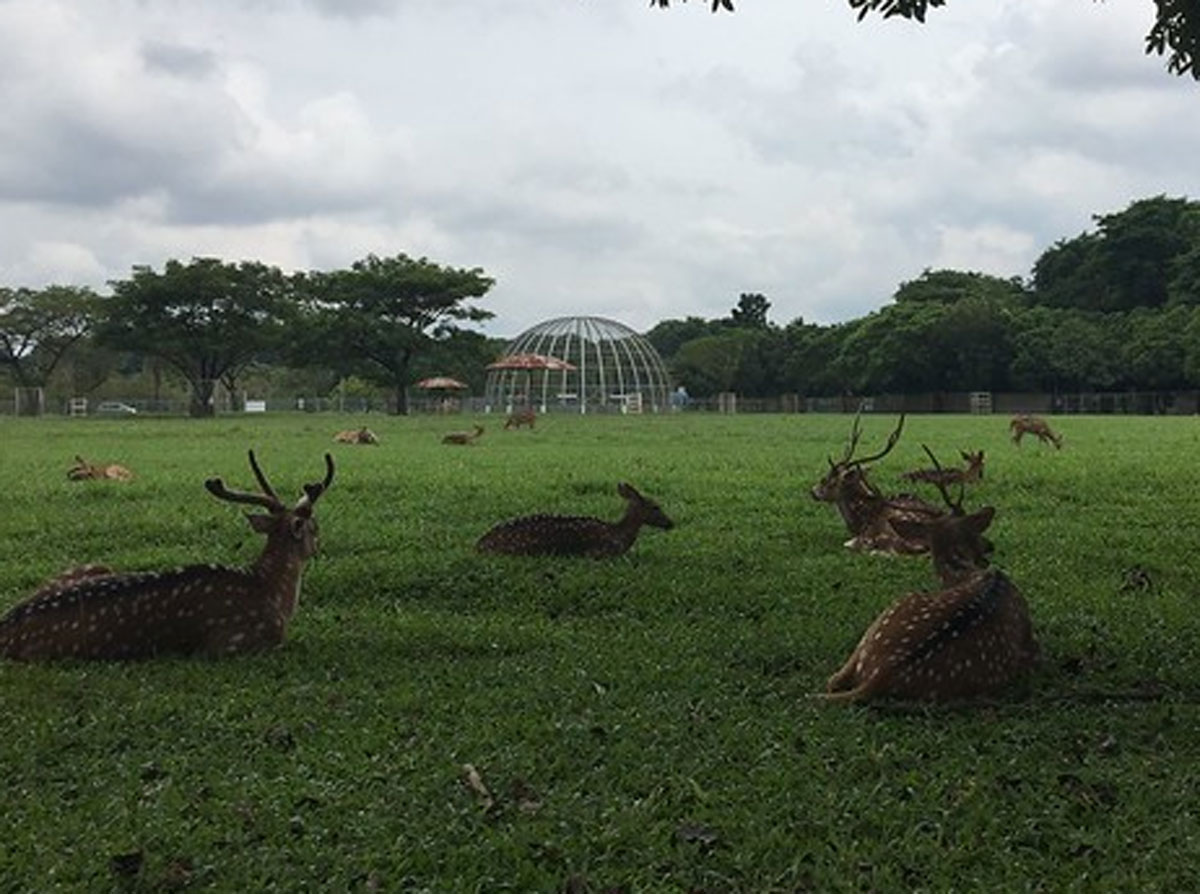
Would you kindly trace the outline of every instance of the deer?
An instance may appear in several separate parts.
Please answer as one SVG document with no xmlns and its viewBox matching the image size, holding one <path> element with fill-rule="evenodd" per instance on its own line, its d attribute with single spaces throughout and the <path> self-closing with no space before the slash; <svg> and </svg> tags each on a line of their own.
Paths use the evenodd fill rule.
<svg viewBox="0 0 1200 894">
<path fill-rule="evenodd" d="M 523 408 L 515 411 L 508 416 L 503 427 L 505 430 L 514 429 L 518 429 L 523 425 L 527 425 L 531 430 L 535 428 L 536 414 L 532 408 Z"/>
<path fill-rule="evenodd" d="M 942 588 L 936 591 L 909 593 L 894 602 L 872 622 L 843 666 L 827 680 L 825 700 L 854 702 L 883 697 L 907 700 L 941 701 L 989 695 L 1001 691 L 1028 672 L 1040 656 L 1027 605 L 1019 590 L 1001 570 L 989 568 L 992 545 L 983 535 L 994 519 L 995 509 L 989 505 L 969 515 L 963 510 L 961 482 L 958 501 L 951 501 L 944 483 L 935 481 L 951 512 L 920 522 L 900 521 L 900 528 L 916 524 L 926 527 L 934 569 Z"/>
<path fill-rule="evenodd" d="M 906 472 L 901 475 L 903 479 L 915 482 L 935 483 L 939 481 L 946 485 L 961 483 L 976 483 L 982 480 L 984 464 L 984 450 L 974 452 L 966 451 L 960 451 L 960 455 L 966 463 L 966 469 L 936 467 L 931 469 L 917 469 Z"/>
<path fill-rule="evenodd" d="M 1010 428 L 1013 442 L 1019 446 L 1022 438 L 1025 434 L 1034 434 L 1042 443 L 1051 442 L 1057 451 L 1062 448 L 1062 436 L 1053 431 L 1047 422 L 1040 417 L 1022 414 L 1013 417 L 1010 422 Z"/>
<path fill-rule="evenodd" d="M 462 431 L 450 432 L 443 436 L 442 443 L 446 444 L 463 445 L 470 445 L 476 442 L 484 433 L 484 427 L 480 425 L 475 425 L 472 432 Z"/>
<path fill-rule="evenodd" d="M 332 437 L 335 442 L 342 443 L 368 445 L 378 445 L 380 441 L 379 437 L 367 427 L 364 426 L 358 429 L 339 431 Z"/>
<path fill-rule="evenodd" d="M 902 414 L 882 450 L 872 455 L 855 459 L 854 454 L 861 436 L 861 406 L 853 421 L 848 446 L 842 458 L 836 462 L 829 456 L 829 471 L 811 490 L 812 499 L 834 504 L 852 536 L 844 545 L 851 549 L 898 555 L 913 555 L 927 553 L 929 548 L 924 528 L 919 526 L 908 529 L 916 532 L 916 537 L 906 537 L 899 533 L 893 522 L 909 518 L 919 522 L 945 514 L 943 510 L 912 495 L 902 494 L 889 499 L 868 481 L 866 465 L 883 458 L 894 448 L 902 432 L 905 418 Z"/>
<path fill-rule="evenodd" d="M 325 453 L 325 475 L 322 481 L 303 485 L 301 498 L 290 508 L 275 494 L 251 450 L 248 458 L 261 492 L 230 491 L 219 476 L 203 482 L 209 493 L 222 501 L 258 507 L 266 512 L 246 514 L 252 530 L 266 536 L 266 544 L 256 561 L 246 569 L 213 564 L 195 564 L 164 571 L 117 572 L 105 565 L 86 565 L 69 570 L 50 580 L 0 618 L 0 656 L 18 661 L 79 660 L 137 660 L 163 655 L 200 655 L 217 658 L 269 649 L 282 643 L 298 602 L 304 565 L 316 553 L 318 529 L 313 506 L 333 482 L 334 460 Z"/>
<path fill-rule="evenodd" d="M 67 478 L 72 481 L 91 480 L 113 480 L 126 482 L 133 479 L 133 473 L 127 468 L 119 464 L 106 464 L 90 463 L 81 456 L 76 454 L 74 465 L 67 470 Z"/>
<path fill-rule="evenodd" d="M 620 556 L 632 547 L 643 525 L 669 530 L 675 525 L 655 501 L 642 495 L 630 484 L 622 482 L 617 485 L 617 493 L 626 500 L 626 510 L 618 522 L 608 522 L 595 517 L 546 514 L 537 514 L 520 517 L 497 524 L 477 540 L 476 549 L 481 552 L 514 555 L 541 556 L 547 555 L 582 556 L 598 559 Z"/>
</svg>

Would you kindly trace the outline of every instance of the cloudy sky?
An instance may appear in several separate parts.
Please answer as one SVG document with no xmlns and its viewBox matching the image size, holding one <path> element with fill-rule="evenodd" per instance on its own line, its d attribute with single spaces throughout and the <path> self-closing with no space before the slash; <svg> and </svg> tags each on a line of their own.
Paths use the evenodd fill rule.
<svg viewBox="0 0 1200 894">
<path fill-rule="evenodd" d="M 743 291 L 766 294 L 775 322 L 849 320 L 888 302 L 898 284 L 939 266 L 1024 277 L 1046 246 L 1093 227 L 1092 217 L 1156 194 L 1199 198 L 1200 85 L 1165 73 L 1163 59 L 1142 55 L 1152 0 L 955 0 L 921 26 L 896 20 L 858 22 L 842 0 L 740 0 L 736 14 L 712 14 L 697 0 L 661 11 L 631 0 L 0 0 L 0 285 L 39 287 L 53 282 L 103 286 L 136 265 L 201 255 L 260 260 L 289 270 L 342 268 L 367 254 L 425 256 L 448 266 L 482 268 L 498 282 L 481 304 L 497 314 L 485 331 L 510 336 L 547 317 L 569 314 L 607 315 L 642 330 L 667 317 L 724 315 Z"/>
</svg>

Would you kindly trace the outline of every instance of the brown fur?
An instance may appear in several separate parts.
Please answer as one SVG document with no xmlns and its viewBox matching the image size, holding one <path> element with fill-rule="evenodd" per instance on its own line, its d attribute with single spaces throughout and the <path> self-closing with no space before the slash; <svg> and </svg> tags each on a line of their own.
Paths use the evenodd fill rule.
<svg viewBox="0 0 1200 894">
<path fill-rule="evenodd" d="M 443 436 L 442 443 L 446 444 L 463 445 L 471 445 L 481 437 L 484 432 L 484 427 L 480 425 L 475 425 L 473 431 L 469 432 L 464 431 L 450 432 Z"/>
<path fill-rule="evenodd" d="M 377 435 L 367 427 L 364 426 L 358 429 L 341 431 L 335 434 L 333 438 L 334 442 L 343 443 L 369 445 L 378 445 L 380 441 Z"/>
<path fill-rule="evenodd" d="M 968 465 L 963 469 L 947 469 L 939 468 L 914 470 L 904 473 L 901 477 L 906 480 L 917 482 L 940 483 L 944 485 L 976 483 L 983 479 L 984 451 L 980 450 L 976 452 L 960 451 L 960 455 Z"/>
<path fill-rule="evenodd" d="M 81 456 L 76 455 L 74 465 L 68 469 L 67 476 L 69 480 L 113 480 L 127 482 L 133 479 L 133 473 L 127 468 L 118 464 L 100 464 L 90 463 Z"/>
<path fill-rule="evenodd" d="M 1061 435 L 1053 431 L 1047 422 L 1040 417 L 1027 415 L 1017 415 L 1010 420 L 1010 428 L 1013 442 L 1019 446 L 1024 435 L 1028 433 L 1036 436 L 1042 443 L 1052 443 L 1056 450 L 1062 448 L 1062 439 Z"/>
<path fill-rule="evenodd" d="M 534 429 L 537 416 L 535 412 L 532 408 L 525 408 L 515 411 L 509 415 L 504 425 L 504 430 L 513 429 L 518 429 L 523 425 L 527 425 L 530 429 Z"/>
</svg>

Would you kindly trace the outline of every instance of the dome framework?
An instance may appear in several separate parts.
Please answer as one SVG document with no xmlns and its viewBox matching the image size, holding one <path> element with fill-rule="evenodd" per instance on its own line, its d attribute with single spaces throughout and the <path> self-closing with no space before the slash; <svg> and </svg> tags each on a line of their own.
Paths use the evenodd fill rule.
<svg viewBox="0 0 1200 894">
<path fill-rule="evenodd" d="M 518 336 L 506 346 L 505 355 L 538 354 L 565 360 L 573 368 L 553 370 L 492 369 L 487 378 L 485 396 L 487 408 L 511 413 L 517 407 L 531 406 L 544 413 L 549 411 L 594 412 L 664 412 L 669 405 L 670 384 L 664 362 L 649 341 L 622 323 L 595 316 L 558 317 L 538 324 Z"/>
</svg>

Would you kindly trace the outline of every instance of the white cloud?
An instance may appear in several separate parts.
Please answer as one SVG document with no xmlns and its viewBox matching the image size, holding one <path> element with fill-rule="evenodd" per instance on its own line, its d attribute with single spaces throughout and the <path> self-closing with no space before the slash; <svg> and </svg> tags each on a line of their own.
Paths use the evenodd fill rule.
<svg viewBox="0 0 1200 894">
<path fill-rule="evenodd" d="M 505 335 L 561 313 L 596 313 L 644 328 L 667 316 L 725 314 L 744 290 L 767 294 L 774 319 L 838 320 L 868 312 L 926 267 L 954 266 L 1024 276 L 1042 249 L 1139 197 L 1186 194 L 1200 143 L 1195 84 L 1166 74 L 1162 60 L 1141 55 L 1152 4 L 1065 4 L 1051 0 L 1000 0 L 933 11 L 926 25 L 871 19 L 859 24 L 844 4 L 741 4 L 735 15 L 713 15 L 696 2 L 657 11 L 633 0 L 556 4 L 523 0 L 492 4 L 445 0 L 213 0 L 202 5 L 174 0 L 0 0 L 0 29 L 7 37 L 0 78 L 0 277 L 13 286 L 77 278 L 95 286 L 128 274 L 130 265 L 208 253 L 307 269 L 343 266 L 367 253 L 425 255 L 452 266 L 483 267 L 498 283 L 483 303 L 498 314 L 489 329 Z"/>
</svg>

